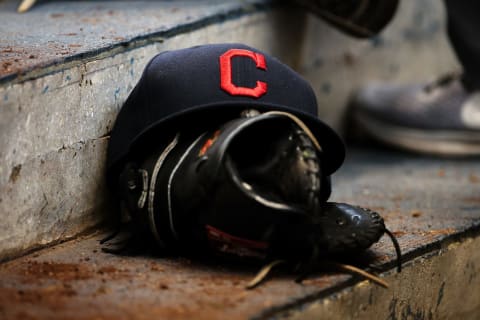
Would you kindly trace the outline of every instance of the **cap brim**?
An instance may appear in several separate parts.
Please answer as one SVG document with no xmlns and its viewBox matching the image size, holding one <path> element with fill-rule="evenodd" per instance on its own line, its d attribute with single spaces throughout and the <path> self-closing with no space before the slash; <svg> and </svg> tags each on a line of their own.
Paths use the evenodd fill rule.
<svg viewBox="0 0 480 320">
<path fill-rule="evenodd" d="M 276 110 L 289 112 L 299 117 L 310 129 L 317 139 L 323 151 L 324 155 L 323 169 L 326 174 L 330 175 L 336 171 L 343 163 L 345 156 L 345 144 L 338 134 L 329 126 L 323 122 L 317 117 L 311 115 L 282 105 L 246 103 L 239 104 L 228 101 L 221 101 L 214 104 L 202 105 L 197 106 L 164 118 L 152 124 L 135 137 L 131 145 L 134 146 L 146 140 L 156 139 L 164 134 L 180 132 L 184 128 L 193 128 L 199 130 L 207 130 L 226 121 L 240 116 L 241 112 L 246 109 L 255 109 L 261 112 Z"/>
</svg>

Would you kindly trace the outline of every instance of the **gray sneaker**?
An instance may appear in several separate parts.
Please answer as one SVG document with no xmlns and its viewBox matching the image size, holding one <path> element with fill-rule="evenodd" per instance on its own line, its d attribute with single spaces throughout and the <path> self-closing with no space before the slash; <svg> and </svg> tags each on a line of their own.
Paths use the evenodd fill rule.
<svg viewBox="0 0 480 320">
<path fill-rule="evenodd" d="M 469 92 L 464 88 L 460 75 L 448 75 L 431 84 L 425 85 L 412 85 L 396 86 L 385 84 L 372 84 L 360 90 L 354 95 L 351 106 L 352 118 L 357 125 L 369 135 L 383 142 L 394 146 L 413 151 L 441 155 L 457 155 L 461 156 L 474 155 L 480 155 L 480 91 Z"/>
</svg>

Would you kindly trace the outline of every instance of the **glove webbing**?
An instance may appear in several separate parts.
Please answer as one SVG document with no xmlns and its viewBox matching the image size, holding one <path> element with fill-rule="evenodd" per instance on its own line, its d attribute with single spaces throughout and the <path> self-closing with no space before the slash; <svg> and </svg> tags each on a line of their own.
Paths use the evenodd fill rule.
<svg viewBox="0 0 480 320">
<path fill-rule="evenodd" d="M 307 135 L 312 141 L 315 146 L 319 152 L 322 152 L 322 149 L 318 141 L 306 124 L 299 118 L 296 116 L 288 112 L 280 111 L 269 111 L 264 114 L 273 114 L 282 115 L 286 116 L 296 123 Z"/>
</svg>

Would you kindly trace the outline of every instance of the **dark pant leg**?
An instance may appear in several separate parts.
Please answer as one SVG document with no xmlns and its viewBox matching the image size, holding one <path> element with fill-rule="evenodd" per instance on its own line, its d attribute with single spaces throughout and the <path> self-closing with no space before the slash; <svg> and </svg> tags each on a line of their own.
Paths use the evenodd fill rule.
<svg viewBox="0 0 480 320">
<path fill-rule="evenodd" d="M 464 76 L 464 80 L 467 88 L 474 89 L 480 89 L 480 1 L 476 0 L 445 0 L 448 22 L 447 28 L 450 41 L 463 68 Z"/>
</svg>

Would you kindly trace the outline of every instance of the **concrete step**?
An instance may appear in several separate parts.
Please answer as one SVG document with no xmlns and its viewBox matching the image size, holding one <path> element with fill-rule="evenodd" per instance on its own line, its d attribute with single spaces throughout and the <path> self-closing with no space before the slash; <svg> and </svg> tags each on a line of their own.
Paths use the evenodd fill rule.
<svg viewBox="0 0 480 320">
<path fill-rule="evenodd" d="M 201 43 L 239 41 L 265 48 L 293 63 L 298 55 L 298 49 L 289 50 L 278 40 L 280 36 L 289 43 L 300 37 L 302 14 L 294 11 L 292 28 L 281 27 L 280 21 L 285 20 L 285 12 L 271 8 L 268 1 L 196 1 L 192 2 L 136 1 L 55 2 L 38 4 L 28 13 L 20 15 L 15 12 L 17 1 L 0 2 L 0 34 L 7 36 L 0 44 L 0 105 L 0 211 L 3 216 L 0 235 L 0 259 L 21 254 L 28 250 L 76 235 L 105 221 L 107 200 L 103 176 L 106 149 L 109 134 L 119 108 L 137 81 L 147 61 L 159 52 Z"/>
<path fill-rule="evenodd" d="M 256 274 L 257 268 L 228 264 L 208 263 L 187 259 L 145 254 L 129 255 L 104 254 L 98 241 L 103 235 L 98 233 L 70 241 L 0 265 L 0 319 L 6 319 L 296 319 L 477 319 L 480 314 L 480 215 L 479 207 L 480 165 L 477 160 L 443 160 L 365 148 L 352 148 L 345 166 L 335 177 L 334 200 L 354 203 L 372 208 L 382 213 L 388 227 L 396 236 L 403 251 L 404 270 L 399 274 L 394 270 L 395 252 L 388 237 L 384 237 L 366 253 L 350 259 L 353 263 L 374 265 L 382 278 L 391 285 L 388 289 L 341 272 L 317 271 L 300 284 L 293 282 L 297 276 L 278 270 L 271 275 L 267 282 L 253 290 L 246 290 L 245 285 Z"/>
<path fill-rule="evenodd" d="M 294 275 L 279 274 L 255 290 L 246 292 L 244 286 L 257 270 L 231 265 L 209 265 L 183 258 L 168 258 L 148 255 L 116 256 L 100 252 L 100 232 L 77 235 L 95 230 L 113 214 L 103 180 L 105 155 L 110 130 L 120 107 L 151 57 L 162 51 L 215 42 L 242 42 L 268 52 L 300 71 L 313 84 L 319 103 L 319 116 L 340 131 L 346 103 L 352 89 L 371 79 L 400 82 L 427 79 L 458 67 L 445 39 L 443 7 L 437 0 L 403 1 L 395 19 L 381 36 L 365 41 L 352 40 L 297 8 L 267 0 L 129 1 L 60 1 L 40 2 L 28 13 L 19 16 L 15 11 L 19 1 L 5 0 L 0 3 L 0 193 L 0 261 L 25 256 L 0 264 L 0 319 L 149 319 L 153 318 L 184 319 L 267 318 L 308 319 L 477 319 L 480 312 L 480 257 L 478 251 L 480 228 L 479 194 L 480 166 L 477 160 L 451 160 L 420 157 L 385 151 L 349 148 L 346 163 L 334 177 L 333 199 L 369 207 L 380 212 L 398 239 L 404 253 L 405 270 L 399 274 L 393 272 L 394 252 L 390 242 L 384 238 L 369 251 L 353 262 L 369 261 L 390 284 L 390 289 L 384 289 L 343 273 L 315 274 L 300 285 L 293 283 Z M 50 248 L 26 254 L 45 245 Z"/>
<path fill-rule="evenodd" d="M 137 81 L 147 61 L 161 51 L 214 42 L 242 42 L 266 51 L 300 71 L 314 85 L 320 105 L 319 115 L 336 128 L 340 128 L 345 103 L 352 89 L 363 81 L 375 77 L 384 80 L 401 81 L 421 77 L 428 78 L 457 65 L 445 42 L 443 9 L 438 1 L 428 0 L 404 2 L 393 24 L 380 37 L 367 41 L 350 39 L 299 9 L 265 0 L 141 1 L 62 1 L 40 2 L 29 12 L 21 15 L 16 13 L 17 0 L 0 1 L 0 199 L 2 222 L 0 226 L 0 260 L 9 259 L 40 247 L 68 239 L 97 226 L 112 214 L 103 179 L 105 155 L 109 134 L 119 108 Z"/>
</svg>

